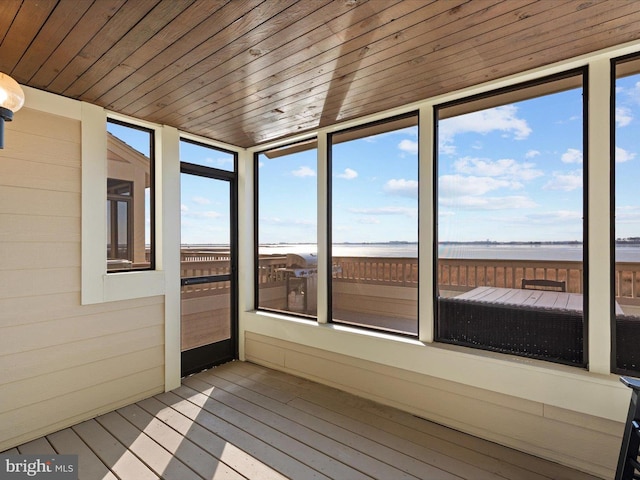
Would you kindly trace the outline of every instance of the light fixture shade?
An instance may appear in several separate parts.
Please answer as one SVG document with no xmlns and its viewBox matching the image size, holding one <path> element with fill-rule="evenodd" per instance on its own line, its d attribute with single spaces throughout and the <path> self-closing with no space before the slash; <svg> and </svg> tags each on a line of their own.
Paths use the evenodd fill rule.
<svg viewBox="0 0 640 480">
<path fill-rule="evenodd" d="M 0 107 L 7 109 L 14 113 L 17 111 L 23 106 L 25 97 L 22 89 L 18 83 L 14 79 L 7 75 L 0 72 Z"/>
</svg>

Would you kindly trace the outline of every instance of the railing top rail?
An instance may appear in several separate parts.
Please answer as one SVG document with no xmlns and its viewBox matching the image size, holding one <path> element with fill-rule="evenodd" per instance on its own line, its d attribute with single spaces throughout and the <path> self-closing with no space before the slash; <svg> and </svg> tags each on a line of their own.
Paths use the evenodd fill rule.
<svg viewBox="0 0 640 480">
<path fill-rule="evenodd" d="M 363 261 L 376 262 L 399 263 L 417 263 L 418 259 L 415 257 L 383 257 L 361 256 L 335 256 L 331 258 L 336 261 L 357 261 L 361 262 Z"/>
<path fill-rule="evenodd" d="M 576 268 L 582 265 L 583 261 L 563 260 L 531 260 L 509 259 L 471 259 L 449 258 L 443 258 L 439 258 L 439 263 L 454 264 L 470 264 L 482 266 L 500 266 L 529 265 L 552 266 L 555 268 L 563 268 L 565 265 L 569 268 Z"/>
<path fill-rule="evenodd" d="M 229 265 L 230 262 L 229 259 L 213 259 L 211 260 L 190 260 L 185 262 L 181 262 L 181 264 L 190 268 L 198 268 L 198 266 L 205 266 L 203 265 L 212 266 L 224 266 Z"/>
</svg>

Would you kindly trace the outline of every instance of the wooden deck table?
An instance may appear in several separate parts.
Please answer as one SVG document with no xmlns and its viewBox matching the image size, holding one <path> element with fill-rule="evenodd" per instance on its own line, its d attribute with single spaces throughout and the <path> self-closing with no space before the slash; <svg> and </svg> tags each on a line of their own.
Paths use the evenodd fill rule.
<svg viewBox="0 0 640 480">
<path fill-rule="evenodd" d="M 577 293 L 571 293 L 546 290 L 518 289 L 482 286 L 455 297 L 455 299 L 470 300 L 495 304 L 501 304 L 521 306 L 531 306 L 541 308 L 553 308 L 583 312 L 584 295 Z M 616 301 L 616 315 L 624 315 L 622 310 Z"/>
</svg>

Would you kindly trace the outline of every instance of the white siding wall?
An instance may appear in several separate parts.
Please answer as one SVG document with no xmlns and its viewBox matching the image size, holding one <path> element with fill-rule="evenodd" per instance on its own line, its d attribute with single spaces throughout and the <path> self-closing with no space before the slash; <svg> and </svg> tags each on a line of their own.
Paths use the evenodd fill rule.
<svg viewBox="0 0 640 480">
<path fill-rule="evenodd" d="M 0 150 L 0 451 L 44 434 L 162 391 L 164 386 L 164 296 L 82 306 L 80 302 L 81 270 L 81 122 L 75 119 L 24 107 L 6 127 L 4 150 Z"/>
</svg>

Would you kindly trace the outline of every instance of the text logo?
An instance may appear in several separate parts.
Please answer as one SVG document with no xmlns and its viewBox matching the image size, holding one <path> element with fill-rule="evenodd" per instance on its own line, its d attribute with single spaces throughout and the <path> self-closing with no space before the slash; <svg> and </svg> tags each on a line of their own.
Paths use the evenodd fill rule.
<svg viewBox="0 0 640 480">
<path fill-rule="evenodd" d="M 0 455 L 0 480 L 28 480 L 32 479 L 39 480 L 78 480 L 78 455 Z"/>
</svg>

